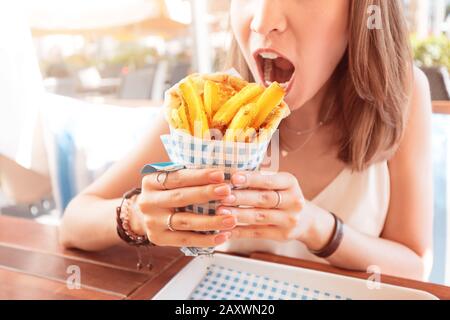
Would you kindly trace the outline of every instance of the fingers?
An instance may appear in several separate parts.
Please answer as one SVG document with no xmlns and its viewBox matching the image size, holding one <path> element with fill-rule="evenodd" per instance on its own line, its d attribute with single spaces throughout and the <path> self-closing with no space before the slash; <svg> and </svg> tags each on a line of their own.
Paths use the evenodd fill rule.
<svg viewBox="0 0 450 320">
<path fill-rule="evenodd" d="M 171 208 L 184 207 L 193 204 L 201 204 L 216 200 L 222 200 L 231 194 L 231 187 L 227 184 L 221 184 L 202 186 L 180 188 L 171 190 L 161 191 L 151 191 L 141 194 L 139 198 L 139 207 L 143 213 L 151 213 L 156 208 Z"/>
<path fill-rule="evenodd" d="M 174 230 L 181 231 L 205 231 L 224 230 L 228 230 L 233 228 L 236 224 L 236 218 L 233 216 L 216 215 L 212 216 L 206 215 L 202 215 L 191 213 L 183 212 L 179 212 L 174 214 L 172 218 L 172 226 Z"/>
<path fill-rule="evenodd" d="M 236 217 L 229 215 L 230 216 L 222 215 L 204 215 L 186 212 L 178 212 L 174 213 L 168 210 L 164 210 L 160 212 L 144 215 L 144 221 L 148 230 L 168 230 L 168 220 L 171 214 L 173 214 L 170 222 L 173 229 L 177 231 L 204 231 L 229 230 L 236 226 L 237 221 Z"/>
<path fill-rule="evenodd" d="M 236 217 L 236 222 L 251 225 L 276 225 L 283 228 L 293 228 L 297 226 L 299 218 L 297 214 L 293 214 L 285 213 L 280 210 L 267 209 L 255 208 L 247 208 L 225 207 L 218 207 L 217 213 L 223 215 L 231 215 Z"/>
<path fill-rule="evenodd" d="M 271 190 L 233 190 L 231 195 L 222 200 L 222 204 L 226 206 L 249 206 L 257 208 L 273 209 L 277 206 L 277 209 L 292 209 L 296 211 L 301 211 L 303 207 L 303 199 L 289 191 L 278 191 L 278 192 Z"/>
<path fill-rule="evenodd" d="M 150 190 L 162 190 L 179 188 L 212 184 L 224 183 L 224 174 L 223 170 L 211 169 L 184 169 L 172 172 L 156 172 L 148 175 L 143 178 L 142 185 L 143 189 Z"/>
<path fill-rule="evenodd" d="M 231 232 L 227 232 L 216 234 L 202 234 L 186 231 L 174 231 L 166 230 L 161 232 L 148 234 L 148 237 L 151 242 L 159 246 L 186 247 L 214 247 L 224 243 L 231 237 Z"/>
<path fill-rule="evenodd" d="M 292 175 L 288 173 L 283 172 L 277 173 L 271 173 L 255 171 L 246 171 L 242 172 L 239 172 L 232 174 L 231 181 L 234 186 L 241 188 L 248 188 L 268 190 L 285 190 L 290 188 L 296 184 L 298 184 L 297 179 Z"/>
<path fill-rule="evenodd" d="M 231 239 L 246 239 L 250 238 L 261 239 L 267 239 L 279 241 L 286 241 L 290 239 L 289 234 L 283 229 L 273 226 L 260 226 L 254 225 L 256 226 L 242 226 L 234 228 L 231 233 Z"/>
</svg>

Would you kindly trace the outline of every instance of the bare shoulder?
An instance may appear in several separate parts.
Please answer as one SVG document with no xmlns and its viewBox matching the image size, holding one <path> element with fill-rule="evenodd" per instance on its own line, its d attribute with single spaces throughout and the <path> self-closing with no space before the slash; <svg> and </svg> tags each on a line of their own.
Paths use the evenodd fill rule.
<svg viewBox="0 0 450 320">
<path fill-rule="evenodd" d="M 429 107 L 431 106 L 431 100 L 430 87 L 428 79 L 424 72 L 418 67 L 414 67 L 414 80 L 412 100 L 412 106 L 417 105 L 418 102 L 423 102 L 427 102 L 427 105 L 425 106 L 422 103 L 422 107 Z M 418 108 L 420 107 L 420 103 L 419 104 Z M 431 107 L 430 109 L 431 112 Z"/>
<path fill-rule="evenodd" d="M 425 170 L 430 164 L 431 150 L 431 127 L 432 107 L 429 82 L 425 74 L 419 68 L 414 67 L 411 97 L 409 101 L 407 119 L 404 134 L 397 151 L 389 161 L 391 172 L 398 171 L 404 174 L 404 170 L 418 168 L 421 164 Z"/>
</svg>

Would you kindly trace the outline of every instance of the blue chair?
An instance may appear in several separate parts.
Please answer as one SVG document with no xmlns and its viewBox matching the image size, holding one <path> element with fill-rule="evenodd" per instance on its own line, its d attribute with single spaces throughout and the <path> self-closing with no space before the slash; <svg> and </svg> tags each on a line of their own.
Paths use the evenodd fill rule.
<svg viewBox="0 0 450 320">
<path fill-rule="evenodd" d="M 81 191 L 106 171 L 113 163 L 121 158 L 137 144 L 149 129 L 161 109 L 156 107 L 134 108 L 101 105 L 97 105 L 69 98 L 54 96 L 50 104 L 45 109 L 45 128 L 50 171 L 54 197 L 57 208 L 62 214 L 70 201 Z"/>
</svg>

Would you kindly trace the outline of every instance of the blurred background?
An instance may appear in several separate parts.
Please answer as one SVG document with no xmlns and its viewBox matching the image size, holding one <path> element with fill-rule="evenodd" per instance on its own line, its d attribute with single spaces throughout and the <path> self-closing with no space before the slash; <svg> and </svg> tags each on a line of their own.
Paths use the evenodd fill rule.
<svg viewBox="0 0 450 320">
<path fill-rule="evenodd" d="M 0 13 L 0 214 L 35 219 L 42 223 L 57 224 L 65 207 L 74 196 L 130 150 L 151 124 L 162 103 L 164 91 L 191 72 L 209 72 L 222 70 L 230 41 L 228 29 L 228 12 L 229 0 L 24 0 L 11 3 L 2 2 Z M 431 281 L 450 284 L 450 4 L 450 0 L 404 0 L 404 5 L 408 20 L 415 63 L 424 70 L 430 81 L 433 101 L 433 151 L 435 206 L 435 261 Z"/>
<path fill-rule="evenodd" d="M 149 100 L 160 101 L 164 90 L 181 79 L 191 71 L 211 72 L 219 67 L 227 47 L 228 1 L 142 0 L 123 1 L 119 0 L 69 1 L 43 0 L 29 2 L 29 20 L 41 71 L 43 75 L 45 88 L 50 92 L 86 99 L 98 97 L 102 100 Z"/>
</svg>

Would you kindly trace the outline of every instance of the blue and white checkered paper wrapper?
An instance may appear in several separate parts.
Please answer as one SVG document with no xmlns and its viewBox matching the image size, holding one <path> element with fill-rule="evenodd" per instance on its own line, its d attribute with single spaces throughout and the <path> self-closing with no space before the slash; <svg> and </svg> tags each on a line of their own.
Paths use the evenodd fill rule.
<svg viewBox="0 0 450 320">
<path fill-rule="evenodd" d="M 351 300 L 336 293 L 322 291 L 304 286 L 300 282 L 296 283 L 281 281 L 252 273 L 235 270 L 218 265 L 213 264 L 208 267 L 208 272 L 190 295 L 188 299 L 195 300 Z"/>
<path fill-rule="evenodd" d="M 215 168 L 223 169 L 225 173 L 225 180 L 229 181 L 232 173 L 236 171 L 253 171 L 258 169 L 263 161 L 270 141 L 269 139 L 256 143 L 232 142 L 227 142 L 220 140 L 204 140 L 193 136 L 184 131 L 171 129 L 171 134 L 161 136 L 161 139 L 171 161 L 177 164 L 181 164 L 190 169 Z M 208 203 L 191 205 L 182 209 L 191 212 L 201 214 L 215 215 L 219 202 L 213 201 Z M 183 248 L 182 251 L 187 255 L 197 256 L 203 254 L 213 254 L 213 248 Z"/>
</svg>

